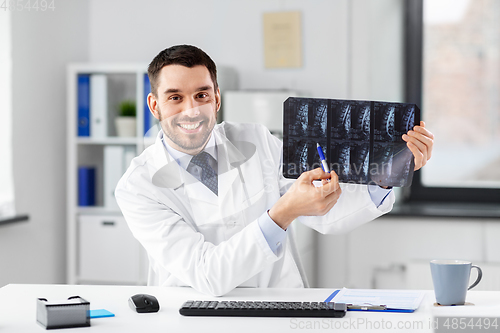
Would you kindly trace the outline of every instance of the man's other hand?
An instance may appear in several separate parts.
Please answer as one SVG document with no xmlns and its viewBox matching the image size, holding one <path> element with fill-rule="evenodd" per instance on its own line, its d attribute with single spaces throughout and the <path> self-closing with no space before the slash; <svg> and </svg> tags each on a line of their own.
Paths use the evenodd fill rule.
<svg viewBox="0 0 500 333">
<path fill-rule="evenodd" d="M 407 144 L 408 147 L 413 154 L 415 159 L 415 166 L 414 171 L 418 170 L 425 165 L 430 158 L 431 158 L 434 140 L 434 135 L 429 131 L 425 128 L 425 124 L 422 120 L 419 126 L 415 126 L 413 130 L 408 131 L 408 133 L 403 135 L 402 138 Z"/>
</svg>

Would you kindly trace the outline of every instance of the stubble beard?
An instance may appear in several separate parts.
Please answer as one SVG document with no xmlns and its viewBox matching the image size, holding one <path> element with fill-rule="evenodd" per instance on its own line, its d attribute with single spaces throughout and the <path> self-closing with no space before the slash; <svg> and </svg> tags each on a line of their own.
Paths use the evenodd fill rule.
<svg viewBox="0 0 500 333">
<path fill-rule="evenodd" d="M 201 133 L 197 133 L 196 137 L 190 138 L 188 134 L 182 133 L 178 127 L 177 123 L 179 122 L 178 118 L 183 116 L 174 116 L 164 119 L 161 115 L 161 110 L 159 110 L 159 121 L 164 134 L 168 139 L 184 151 L 189 151 L 202 149 L 208 141 L 215 124 L 215 117 L 211 118 L 204 115 L 201 115 L 195 118 L 183 117 L 183 120 L 189 120 L 189 122 L 197 122 L 201 121 L 203 122 L 201 126 L 206 126 Z"/>
</svg>

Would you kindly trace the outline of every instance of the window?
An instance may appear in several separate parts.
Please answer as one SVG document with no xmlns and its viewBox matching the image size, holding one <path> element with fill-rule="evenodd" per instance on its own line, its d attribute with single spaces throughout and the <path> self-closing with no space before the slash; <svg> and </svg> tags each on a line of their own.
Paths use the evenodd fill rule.
<svg viewBox="0 0 500 333">
<path fill-rule="evenodd" d="M 12 115 L 11 70 L 12 66 L 11 53 L 10 11 L 2 14 L 2 20 L 0 20 L 0 218 L 15 216 L 14 201 L 14 193 L 12 163 Z"/>
<path fill-rule="evenodd" d="M 417 175 L 412 186 L 410 198 L 420 200 L 500 202 L 500 24 L 500 1 L 490 0 L 414 0 L 405 2 L 407 6 L 406 57 L 406 100 L 421 105 L 423 119 L 436 136 L 432 160 Z"/>
</svg>

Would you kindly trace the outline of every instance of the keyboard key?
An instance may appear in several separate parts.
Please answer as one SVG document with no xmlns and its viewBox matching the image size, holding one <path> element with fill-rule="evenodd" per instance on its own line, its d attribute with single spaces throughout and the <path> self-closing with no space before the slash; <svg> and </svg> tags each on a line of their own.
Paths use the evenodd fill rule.
<svg viewBox="0 0 500 333">
<path fill-rule="evenodd" d="M 186 301 L 182 306 L 183 309 L 188 308 L 190 308 L 193 303 L 193 301 Z"/>
</svg>

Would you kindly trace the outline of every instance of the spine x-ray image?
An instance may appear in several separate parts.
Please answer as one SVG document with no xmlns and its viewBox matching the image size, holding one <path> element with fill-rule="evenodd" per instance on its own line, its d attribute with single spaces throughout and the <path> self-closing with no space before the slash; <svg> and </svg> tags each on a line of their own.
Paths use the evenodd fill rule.
<svg viewBox="0 0 500 333">
<path fill-rule="evenodd" d="M 301 98 L 290 97 L 284 102 L 283 153 L 283 175 L 288 178 L 298 178 L 302 172 L 320 167 L 320 162 L 316 147 L 317 142 L 322 146 L 331 170 L 338 174 L 340 183 L 372 184 L 401 187 L 411 185 L 414 166 L 413 155 L 401 137 L 420 122 L 420 109 L 414 104 L 348 100 Z"/>
</svg>

